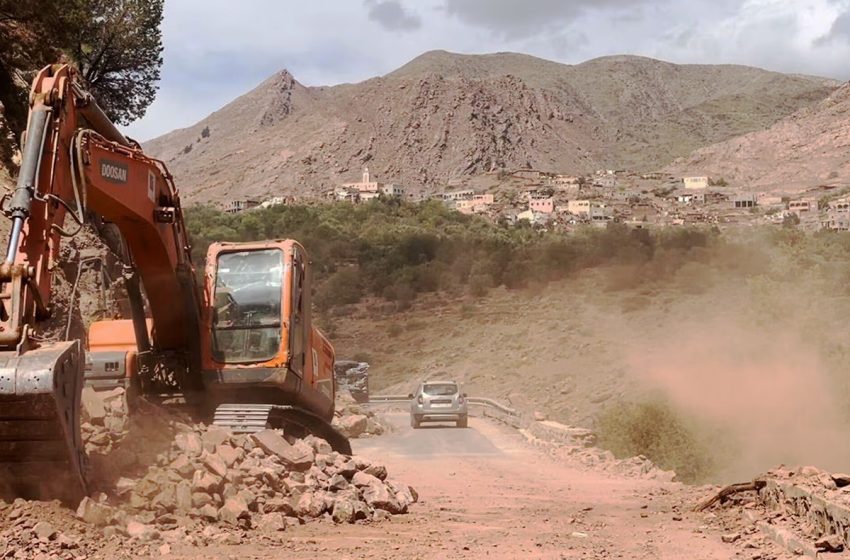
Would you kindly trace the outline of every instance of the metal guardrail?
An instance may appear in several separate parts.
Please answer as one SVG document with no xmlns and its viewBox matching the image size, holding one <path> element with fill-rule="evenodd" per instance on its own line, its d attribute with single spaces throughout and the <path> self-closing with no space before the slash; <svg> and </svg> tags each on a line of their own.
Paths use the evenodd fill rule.
<svg viewBox="0 0 850 560">
<path fill-rule="evenodd" d="M 494 408 L 506 414 L 513 416 L 517 416 L 519 415 L 517 411 L 498 402 L 492 399 L 477 397 L 470 397 L 467 399 L 470 404 L 475 404 L 484 406 Z"/>
<path fill-rule="evenodd" d="M 505 414 L 512 416 L 518 416 L 517 411 L 498 402 L 492 399 L 480 397 L 466 397 L 469 404 L 493 408 Z M 406 403 L 411 400 L 405 395 L 370 395 L 368 403 Z"/>
<path fill-rule="evenodd" d="M 370 395 L 369 398 L 368 403 L 398 403 L 409 402 L 410 399 L 405 395 Z"/>
</svg>

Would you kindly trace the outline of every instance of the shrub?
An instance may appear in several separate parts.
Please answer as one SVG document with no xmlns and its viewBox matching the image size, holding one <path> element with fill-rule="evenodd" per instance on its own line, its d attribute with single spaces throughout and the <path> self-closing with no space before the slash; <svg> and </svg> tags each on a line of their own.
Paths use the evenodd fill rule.
<svg viewBox="0 0 850 560">
<path fill-rule="evenodd" d="M 605 410 L 597 416 L 597 428 L 598 444 L 621 458 L 644 455 L 662 468 L 675 471 L 679 479 L 685 482 L 705 482 L 716 472 L 717 464 L 707 443 L 700 435 L 695 425 L 671 407 L 667 402 L 658 399 L 637 403 L 620 403 Z"/>
<path fill-rule="evenodd" d="M 362 291 L 360 285 L 360 281 L 358 271 L 352 268 L 346 268 L 337 271 L 332 275 L 316 290 L 316 305 L 321 309 L 326 310 L 338 306 L 351 304 L 359 302 L 362 296 Z"/>
</svg>

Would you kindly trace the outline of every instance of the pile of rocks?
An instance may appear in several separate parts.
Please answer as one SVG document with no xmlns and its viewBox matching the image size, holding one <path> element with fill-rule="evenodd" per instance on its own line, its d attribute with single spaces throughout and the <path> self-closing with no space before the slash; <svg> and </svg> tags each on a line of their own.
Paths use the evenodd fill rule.
<svg viewBox="0 0 850 560">
<path fill-rule="evenodd" d="M 719 525 L 724 532 L 723 542 L 735 543 L 745 549 L 768 550 L 772 547 L 797 556 L 820 557 L 825 553 L 839 553 L 848 548 L 847 536 L 850 532 L 850 475 L 825 471 L 811 466 L 792 468 L 778 467 L 755 479 L 752 484 L 738 484 L 734 492 L 729 492 L 732 488 L 711 487 L 704 490 L 704 497 L 714 497 L 712 501 L 704 501 L 712 510 L 705 514 L 709 525 Z M 762 558 L 768 558 L 767 553 L 762 553 Z M 727 493 L 722 500 L 717 497 Z"/>
<path fill-rule="evenodd" d="M 120 387 L 106 391 L 96 391 L 90 387 L 85 387 L 82 392 L 81 405 L 81 414 L 82 418 L 81 431 L 82 438 L 88 454 L 106 454 L 112 451 L 121 440 L 126 436 L 128 429 L 128 420 L 125 390 Z"/>
<path fill-rule="evenodd" d="M 279 431 L 267 430 L 254 434 L 238 435 L 217 427 L 205 428 L 182 425 L 168 450 L 159 454 L 155 463 L 140 477 L 119 477 L 112 490 L 83 499 L 76 514 L 86 522 L 143 540 L 154 539 L 161 531 L 194 524 L 218 524 L 236 528 L 275 532 L 310 519 L 325 517 L 339 523 L 353 523 L 360 520 L 376 520 L 405 512 L 419 498 L 411 487 L 390 480 L 384 466 L 334 452 L 326 441 L 312 436 L 300 440 L 287 438 Z"/>
<path fill-rule="evenodd" d="M 333 425 L 348 438 L 360 438 L 381 435 L 387 432 L 390 424 L 385 423 L 381 417 L 373 411 L 356 403 L 351 397 L 346 395 L 338 397 L 336 403 L 336 409 L 338 416 L 333 420 Z"/>
<path fill-rule="evenodd" d="M 521 428 L 520 433 L 532 444 L 547 451 L 551 455 L 561 460 L 566 460 L 580 464 L 597 472 L 605 472 L 618 476 L 668 482 L 676 480 L 676 475 L 674 471 L 661 469 L 649 459 L 642 455 L 618 460 L 611 451 L 592 446 L 593 436 L 592 431 L 578 428 L 569 428 L 568 433 L 578 434 L 582 437 L 565 438 L 560 436 L 553 436 L 551 430 L 536 430 Z"/>
</svg>

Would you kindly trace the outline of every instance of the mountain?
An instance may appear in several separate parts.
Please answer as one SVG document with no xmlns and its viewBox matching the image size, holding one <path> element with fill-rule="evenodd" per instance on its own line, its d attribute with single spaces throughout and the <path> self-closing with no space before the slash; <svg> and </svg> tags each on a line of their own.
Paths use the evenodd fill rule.
<svg viewBox="0 0 850 560">
<path fill-rule="evenodd" d="M 732 184 L 754 190 L 797 192 L 813 186 L 826 185 L 850 186 L 850 84 L 845 84 L 826 99 L 812 106 L 803 109 L 765 129 L 697 150 L 688 157 L 677 160 L 667 168 L 674 173 L 685 171 L 717 177 L 722 177 Z"/>
<path fill-rule="evenodd" d="M 217 201 L 232 197 L 281 195 L 317 195 L 345 181 L 358 180 L 362 166 L 368 164 L 375 177 L 428 191 L 482 173 L 522 167 L 577 173 L 603 168 L 656 169 L 705 146 L 764 128 L 806 106 L 824 99 L 838 87 L 836 82 L 820 78 L 786 75 L 743 66 L 678 65 L 636 56 L 605 57 L 570 66 L 515 53 L 464 55 L 438 51 L 423 54 L 390 74 L 359 83 L 325 87 L 304 87 L 284 70 L 191 127 L 177 130 L 144 144 L 147 151 L 168 163 L 188 201 Z"/>
</svg>

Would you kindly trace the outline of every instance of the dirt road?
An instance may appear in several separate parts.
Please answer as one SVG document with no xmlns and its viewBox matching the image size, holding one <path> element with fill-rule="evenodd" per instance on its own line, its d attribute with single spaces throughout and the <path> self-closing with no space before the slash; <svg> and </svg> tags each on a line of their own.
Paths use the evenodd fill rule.
<svg viewBox="0 0 850 560">
<path fill-rule="evenodd" d="M 406 414 L 387 415 L 396 430 L 390 435 L 355 442 L 355 453 L 385 463 L 394 477 L 414 485 L 421 499 L 408 515 L 369 525 L 335 526 L 328 522 L 311 523 L 285 532 L 278 541 L 245 541 L 235 545 L 218 545 L 204 551 L 203 557 L 220 557 L 312 559 L 321 558 L 544 558 L 722 559 L 739 557 L 740 550 L 722 542 L 719 534 L 704 527 L 704 516 L 687 511 L 702 494 L 673 483 L 617 477 L 556 459 L 526 442 L 517 431 L 480 419 L 470 419 L 469 430 L 443 426 L 411 430 Z M 174 548 L 171 557 L 197 557 L 198 550 Z"/>
</svg>

